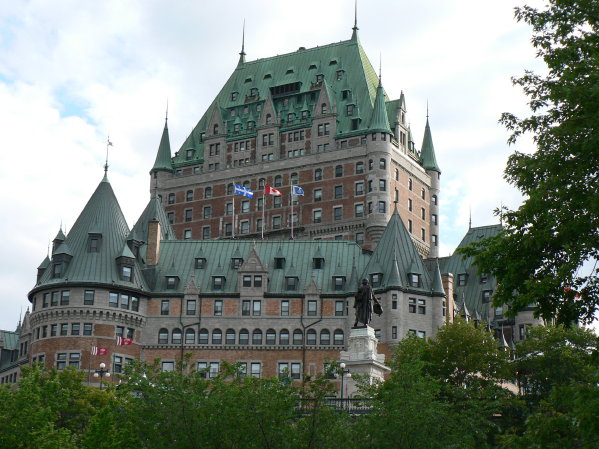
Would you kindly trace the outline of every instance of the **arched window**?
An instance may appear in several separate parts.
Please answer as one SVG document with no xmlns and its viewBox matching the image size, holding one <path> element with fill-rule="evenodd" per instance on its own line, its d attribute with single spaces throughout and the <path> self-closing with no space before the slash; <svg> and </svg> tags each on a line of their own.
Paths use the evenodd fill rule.
<svg viewBox="0 0 599 449">
<path fill-rule="evenodd" d="M 243 182 L 243 187 L 248 188 L 250 188 L 250 182 L 251 181 L 247 180 Z"/>
<path fill-rule="evenodd" d="M 343 345 L 344 341 L 344 334 L 343 330 L 339 329 L 336 329 L 334 333 L 334 345 Z"/>
<path fill-rule="evenodd" d="M 315 170 L 314 175 L 314 180 L 317 181 L 322 180 L 323 176 L 323 170 L 319 168 Z"/>
<path fill-rule="evenodd" d="M 268 329 L 266 332 L 266 344 L 268 345 L 272 345 L 276 344 L 276 333 L 274 329 Z"/>
<path fill-rule="evenodd" d="M 337 165 L 335 168 L 335 177 L 342 177 L 343 175 L 343 166 L 341 165 Z"/>
<path fill-rule="evenodd" d="M 195 342 L 195 330 L 193 329 L 187 329 L 185 332 L 185 344 L 194 344 Z"/>
<path fill-rule="evenodd" d="M 167 329 L 163 328 L 159 330 L 158 339 L 158 343 L 161 344 L 168 344 L 168 340 L 169 332 Z"/>
<path fill-rule="evenodd" d="M 279 187 L 282 186 L 282 176 L 280 175 L 276 175 L 274 179 L 274 185 L 275 187 Z"/>
<path fill-rule="evenodd" d="M 306 334 L 306 344 L 309 345 L 316 345 L 317 343 L 317 334 L 315 330 L 313 329 L 309 329 Z"/>
<path fill-rule="evenodd" d="M 296 329 L 293 333 L 293 344 L 296 345 L 302 345 L 303 343 L 303 334 L 301 330 L 300 329 Z"/>
<path fill-rule="evenodd" d="M 229 195 L 233 195 L 234 191 L 234 185 L 233 183 L 229 183 L 227 186 L 226 194 Z"/>
<path fill-rule="evenodd" d="M 247 329 L 241 329 L 239 332 L 239 344 L 244 345 L 250 344 L 249 343 L 249 333 Z"/>
<path fill-rule="evenodd" d="M 262 343 L 262 337 L 263 335 L 261 330 L 260 329 L 256 329 L 253 331 L 252 338 L 252 344 L 255 345 L 261 345 Z"/>
<path fill-rule="evenodd" d="M 323 345 L 330 345 L 330 331 L 327 329 L 323 329 L 320 333 L 320 344 Z"/>
<path fill-rule="evenodd" d="M 258 189 L 260 190 L 265 188 L 265 184 L 266 180 L 264 178 L 260 178 L 258 182 Z"/>
<path fill-rule="evenodd" d="M 213 130 L 213 134 L 218 134 L 219 130 L 219 128 L 218 124 L 214 124 Z"/>
<path fill-rule="evenodd" d="M 236 340 L 236 334 L 235 330 L 231 329 L 227 329 L 226 333 L 225 334 L 225 343 L 229 345 L 234 344 L 235 344 Z"/>
<path fill-rule="evenodd" d="M 284 329 L 280 331 L 279 336 L 279 344 L 282 345 L 288 345 L 289 343 L 289 331 L 285 329 Z"/>
<path fill-rule="evenodd" d="M 207 198 L 211 198 L 212 196 L 212 187 L 207 187 L 205 188 L 204 197 Z"/>
<path fill-rule="evenodd" d="M 321 112 L 322 114 L 326 114 L 328 111 L 327 105 L 326 103 L 322 103 L 321 108 Z"/>
<path fill-rule="evenodd" d="M 212 333 L 212 344 L 222 344 L 222 331 L 219 329 L 214 329 Z"/>
<path fill-rule="evenodd" d="M 199 344 L 208 344 L 209 340 L 209 333 L 207 329 L 202 329 L 199 331 L 198 340 Z"/>
<path fill-rule="evenodd" d="M 182 338 L 182 333 L 180 329 L 178 328 L 177 328 L 172 331 L 172 335 L 171 340 L 172 344 L 181 344 Z"/>
<path fill-rule="evenodd" d="M 386 169 L 386 160 L 385 158 L 381 158 L 379 162 L 379 168 L 382 169 Z"/>
</svg>

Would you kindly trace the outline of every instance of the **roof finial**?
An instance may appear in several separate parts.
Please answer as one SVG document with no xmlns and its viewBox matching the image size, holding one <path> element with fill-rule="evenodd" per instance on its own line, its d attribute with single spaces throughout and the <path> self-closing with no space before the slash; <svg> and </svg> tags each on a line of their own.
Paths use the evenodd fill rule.
<svg viewBox="0 0 599 449">
<path fill-rule="evenodd" d="M 352 40 L 357 40 L 357 32 L 359 28 L 358 29 L 357 22 L 357 0 L 355 0 L 354 15 L 354 25 L 352 29 Z"/>
<path fill-rule="evenodd" d="M 108 150 L 110 146 L 113 146 L 112 142 L 110 140 L 109 136 L 107 136 L 106 153 L 106 157 L 104 169 L 105 173 L 105 177 L 107 175 L 108 167 L 109 167 L 108 162 Z"/>
<path fill-rule="evenodd" d="M 472 217 L 471 206 L 469 206 L 469 228 L 467 229 L 471 230 L 472 228 Z"/>
<path fill-rule="evenodd" d="M 240 57 L 238 65 L 245 63 L 245 54 L 246 56 L 245 49 L 245 19 L 243 20 L 242 35 L 242 48 L 240 53 Z"/>
<path fill-rule="evenodd" d="M 380 51 L 379 56 L 379 85 L 383 84 L 382 83 L 382 54 Z"/>
<path fill-rule="evenodd" d="M 428 122 L 429 116 L 429 107 L 428 100 L 427 98 L 426 109 L 426 116 Z"/>
<path fill-rule="evenodd" d="M 165 123 L 168 121 L 168 110 L 169 108 L 168 99 L 167 97 L 166 106 Z"/>
</svg>

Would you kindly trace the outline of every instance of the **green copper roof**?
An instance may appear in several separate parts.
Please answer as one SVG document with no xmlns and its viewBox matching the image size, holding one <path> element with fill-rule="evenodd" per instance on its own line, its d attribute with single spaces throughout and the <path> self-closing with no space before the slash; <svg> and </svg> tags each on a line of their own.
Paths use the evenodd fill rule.
<svg viewBox="0 0 599 449">
<path fill-rule="evenodd" d="M 10 351 L 19 349 L 19 335 L 17 332 L 5 331 L 0 331 L 0 335 L 2 342 L 2 348 Z"/>
<path fill-rule="evenodd" d="M 64 241 L 66 237 L 65 236 L 63 232 L 62 227 L 61 227 L 58 232 L 55 238 L 54 237 L 54 241 Z"/>
<path fill-rule="evenodd" d="M 45 257 L 45 258 L 39 266 L 38 269 L 39 271 L 40 269 L 45 270 L 50 264 L 50 260 L 48 256 Z"/>
<path fill-rule="evenodd" d="M 69 284 L 93 282 L 143 289 L 147 289 L 139 268 L 135 262 L 133 282 L 121 281 L 116 260 L 122 254 L 129 231 L 127 224 L 112 188 L 105 176 L 92 195 L 63 242 L 56 251 L 55 255 L 68 252 L 72 257 L 63 276 L 59 278 L 52 278 L 52 269 L 46 269 L 37 286 L 56 285 L 69 281 Z M 90 229 L 101 236 L 98 252 L 89 252 L 89 239 Z M 128 252 L 128 257 L 134 256 Z"/>
<path fill-rule="evenodd" d="M 370 256 L 362 252 L 361 247 L 350 241 L 263 241 L 253 242 L 249 240 L 209 240 L 205 241 L 175 240 L 161 242 L 160 262 L 157 269 L 155 291 L 166 291 L 166 276 L 176 274 L 182 280 L 188 279 L 193 274 L 201 293 L 230 293 L 239 291 L 238 280 L 239 270 L 232 267 L 231 259 L 240 256 L 247 261 L 255 243 L 255 250 L 263 264 L 268 270 L 268 292 L 302 293 L 313 279 L 318 287 L 324 294 L 341 293 L 334 290 L 333 276 L 343 275 L 348 282 L 352 276 L 352 266 L 346 262 L 355 260 L 356 270 L 363 271 Z M 212 276 L 222 276 L 226 278 L 224 290 L 213 291 Z M 287 276 L 297 277 L 299 281 L 298 290 L 290 291 L 285 289 Z M 318 248 L 325 261 L 322 269 L 313 269 L 313 258 Z M 206 259 L 205 269 L 195 269 L 195 259 L 199 253 Z M 285 258 L 285 269 L 274 269 L 274 258 Z M 346 292 L 355 292 L 358 285 L 350 285 L 346 282 Z M 180 283 L 178 290 L 183 291 L 184 286 Z"/>
<path fill-rule="evenodd" d="M 420 156 L 420 164 L 427 170 L 432 170 L 441 173 L 436 160 L 434 147 L 431 134 L 428 117 L 427 118 Z"/>
<path fill-rule="evenodd" d="M 151 172 L 160 171 L 171 171 L 172 169 L 171 150 L 167 123 L 165 120 L 165 124 L 160 143 L 154 165 Z"/>
<path fill-rule="evenodd" d="M 464 301 L 470 313 L 478 312 L 483 320 L 488 320 L 490 304 L 482 304 L 482 292 L 486 290 L 494 291 L 496 288 L 496 282 L 495 278 L 487 275 L 486 282 L 482 283 L 480 275 L 477 268 L 474 264 L 472 258 L 465 258 L 461 255 L 456 253 L 449 257 L 440 259 L 441 268 L 444 273 L 452 273 L 454 276 L 454 293 L 457 303 Z M 470 228 L 458 246 L 458 248 L 465 247 L 471 243 L 498 234 L 502 229 L 502 225 L 492 225 L 488 226 Z M 458 279 L 460 274 L 466 274 L 466 286 L 460 286 Z"/>
<path fill-rule="evenodd" d="M 175 238 L 175 234 L 169 221 L 161 201 L 156 195 L 152 195 L 152 196 L 146 207 L 135 224 L 128 239 L 134 238 L 139 241 L 146 242 L 148 241 L 148 223 L 152 220 L 157 220 L 161 226 L 161 240 L 169 240 Z"/>
<path fill-rule="evenodd" d="M 385 101 L 383 88 L 382 86 L 382 82 L 379 80 L 372 116 L 369 127 L 369 132 L 383 132 L 391 134 Z"/>
<path fill-rule="evenodd" d="M 248 128 L 247 123 L 252 120 L 258 124 L 268 99 L 272 99 L 276 115 L 272 120 L 284 127 L 312 126 L 312 115 L 320 115 L 318 100 L 320 91 L 325 89 L 337 114 L 337 137 L 366 133 L 371 122 L 379 83 L 378 77 L 358 39 L 344 41 L 310 49 L 301 48 L 295 52 L 257 60 L 240 62 L 212 103 L 174 157 L 174 163 L 183 165 L 203 162 L 203 139 L 213 114 L 213 108 L 218 105 L 224 129 L 218 130 L 232 139 L 255 135 L 256 128 Z M 192 161 L 188 159 L 185 150 L 189 148 L 191 139 L 197 139 L 199 144 Z M 301 112 L 307 107 L 311 115 L 306 119 L 301 119 Z M 354 105 L 352 116 L 347 114 L 347 105 Z M 352 129 L 352 120 L 358 118 L 358 129 Z M 235 121 L 242 126 L 239 131 L 234 132 Z M 288 121 L 288 114 L 296 114 L 292 122 Z M 166 157 L 159 167 L 166 167 Z M 383 90 L 381 96 L 383 103 L 386 99 Z M 388 121 L 384 129 L 389 128 Z"/>
</svg>

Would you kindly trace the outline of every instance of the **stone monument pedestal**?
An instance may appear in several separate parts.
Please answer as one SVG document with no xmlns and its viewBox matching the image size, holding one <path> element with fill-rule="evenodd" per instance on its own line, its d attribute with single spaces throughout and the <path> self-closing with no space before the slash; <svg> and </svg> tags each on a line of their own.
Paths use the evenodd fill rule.
<svg viewBox="0 0 599 449">
<path fill-rule="evenodd" d="M 357 328 L 352 328 L 348 340 L 347 351 L 341 351 L 340 356 L 340 361 L 345 363 L 347 369 L 349 369 L 352 375 L 366 376 L 370 385 L 371 384 L 384 381 L 384 376 L 392 370 L 384 364 L 385 358 L 385 354 L 378 354 L 377 350 L 378 342 L 375 336 L 375 332 L 373 328 L 368 326 Z M 346 382 L 346 390 L 343 395 L 345 397 L 352 397 L 357 391 L 356 383 L 353 377 L 349 377 Z"/>
</svg>

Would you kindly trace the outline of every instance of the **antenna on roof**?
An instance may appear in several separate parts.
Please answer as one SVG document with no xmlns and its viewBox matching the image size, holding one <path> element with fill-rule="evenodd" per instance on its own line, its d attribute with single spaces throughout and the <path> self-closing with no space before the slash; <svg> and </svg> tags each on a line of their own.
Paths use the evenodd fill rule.
<svg viewBox="0 0 599 449">
<path fill-rule="evenodd" d="M 108 150 L 110 146 L 113 146 L 112 142 L 110 140 L 109 136 L 107 136 L 106 153 L 106 157 L 104 169 L 106 176 L 108 169 L 109 165 L 108 164 Z"/>
</svg>

